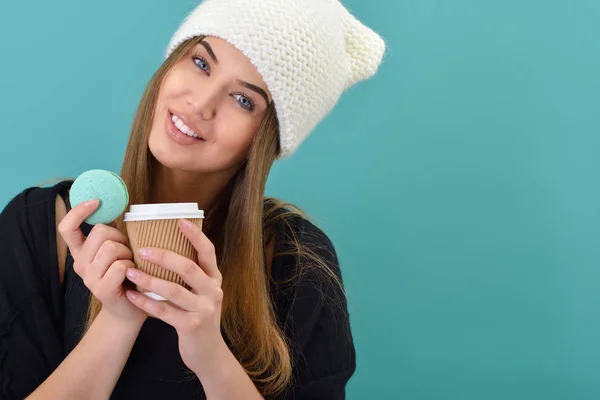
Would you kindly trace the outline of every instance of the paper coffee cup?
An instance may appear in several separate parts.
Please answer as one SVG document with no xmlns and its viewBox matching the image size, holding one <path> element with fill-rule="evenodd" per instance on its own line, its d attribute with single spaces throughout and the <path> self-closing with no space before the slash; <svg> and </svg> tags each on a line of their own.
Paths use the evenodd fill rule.
<svg viewBox="0 0 600 400">
<path fill-rule="evenodd" d="M 179 275 L 160 266 L 141 259 L 137 253 L 137 249 L 152 247 L 164 249 L 174 252 L 197 263 L 197 251 L 183 234 L 178 225 L 178 219 L 187 219 L 201 229 L 204 216 L 204 212 L 198 208 L 197 203 L 164 203 L 162 204 L 148 204 L 132 205 L 124 217 L 131 249 L 134 255 L 134 265 L 140 270 L 152 276 L 176 283 L 189 288 Z M 150 292 L 136 285 L 137 290 L 156 300 L 167 300 L 157 294 Z"/>
</svg>

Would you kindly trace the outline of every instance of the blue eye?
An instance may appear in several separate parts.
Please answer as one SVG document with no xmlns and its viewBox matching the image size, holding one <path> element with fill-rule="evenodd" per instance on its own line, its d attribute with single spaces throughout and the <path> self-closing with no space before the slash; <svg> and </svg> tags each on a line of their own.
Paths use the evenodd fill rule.
<svg viewBox="0 0 600 400">
<path fill-rule="evenodd" d="M 197 56 L 194 56 L 193 59 L 194 62 L 196 66 L 197 66 L 201 69 L 206 72 L 210 72 L 210 68 L 208 63 L 201 57 Z"/>
<path fill-rule="evenodd" d="M 232 96 L 239 102 L 240 106 L 248 110 L 248 111 L 252 111 L 254 108 L 254 104 L 251 99 L 240 93 L 236 93 Z"/>
</svg>

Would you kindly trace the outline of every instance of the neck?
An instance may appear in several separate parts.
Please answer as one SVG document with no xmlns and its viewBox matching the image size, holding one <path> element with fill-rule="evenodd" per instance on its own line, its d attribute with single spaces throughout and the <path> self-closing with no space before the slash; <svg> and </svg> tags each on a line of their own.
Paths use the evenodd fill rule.
<svg viewBox="0 0 600 400">
<path fill-rule="evenodd" d="M 235 171 L 229 171 L 221 173 L 201 173 L 173 170 L 165 167 L 157 162 L 153 173 L 150 194 L 150 203 L 167 203 L 190 202 L 198 203 L 199 208 L 207 213 L 214 207 L 219 200 L 221 195 L 235 174 Z"/>
</svg>

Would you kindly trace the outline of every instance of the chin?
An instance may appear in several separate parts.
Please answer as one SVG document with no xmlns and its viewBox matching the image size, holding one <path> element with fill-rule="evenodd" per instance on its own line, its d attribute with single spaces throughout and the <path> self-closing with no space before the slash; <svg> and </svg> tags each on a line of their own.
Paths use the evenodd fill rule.
<svg viewBox="0 0 600 400">
<path fill-rule="evenodd" d="M 244 164 L 245 156 L 231 157 L 214 157 L 219 154 L 214 150 L 216 149 L 183 147 L 174 142 L 163 132 L 154 128 L 150 133 L 148 141 L 148 147 L 150 152 L 159 164 L 169 169 L 178 170 L 187 172 L 208 173 L 216 173 L 237 170 Z M 222 156 L 224 150 L 220 150 Z"/>
<path fill-rule="evenodd" d="M 218 162 L 210 159 L 199 154 L 195 154 L 188 152 L 181 151 L 181 149 L 173 148 L 166 143 L 159 141 L 154 141 L 149 139 L 149 151 L 157 162 L 164 167 L 171 170 L 192 173 L 218 173 L 232 168 L 232 166 L 222 165 Z"/>
<path fill-rule="evenodd" d="M 157 137 L 159 133 L 152 131 L 148 141 L 148 149 L 157 162 L 166 168 L 180 170 L 187 170 L 194 169 L 191 164 L 190 155 L 175 146 L 172 145 L 166 137 L 162 138 Z"/>
</svg>

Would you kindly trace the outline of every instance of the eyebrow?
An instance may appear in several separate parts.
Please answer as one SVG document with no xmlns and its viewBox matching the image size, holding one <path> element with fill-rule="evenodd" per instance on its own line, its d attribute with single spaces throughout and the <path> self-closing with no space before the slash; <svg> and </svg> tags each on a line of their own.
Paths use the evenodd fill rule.
<svg viewBox="0 0 600 400">
<path fill-rule="evenodd" d="M 204 41 L 200 41 L 199 43 L 205 48 L 209 55 L 216 64 L 218 64 L 218 61 L 216 56 L 212 48 L 208 43 Z"/>
<path fill-rule="evenodd" d="M 267 93 L 260 87 L 250 83 L 241 80 L 237 80 L 237 83 L 249 89 L 254 91 L 263 97 L 267 105 L 270 104 Z M 211 58 L 217 65 L 218 63 L 217 58 L 210 44 L 204 41 L 198 42 L 204 47 Z"/>
<path fill-rule="evenodd" d="M 258 86 L 252 84 L 241 80 L 237 80 L 238 83 L 243 86 L 247 88 L 256 92 L 263 97 L 267 105 L 269 105 L 270 104 L 267 93 L 264 90 Z"/>
</svg>

